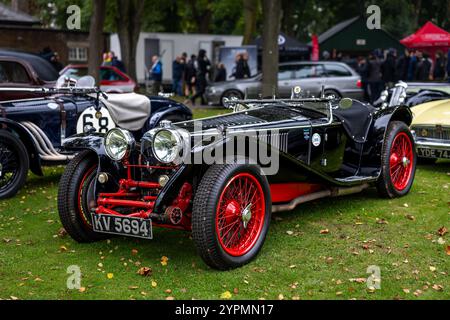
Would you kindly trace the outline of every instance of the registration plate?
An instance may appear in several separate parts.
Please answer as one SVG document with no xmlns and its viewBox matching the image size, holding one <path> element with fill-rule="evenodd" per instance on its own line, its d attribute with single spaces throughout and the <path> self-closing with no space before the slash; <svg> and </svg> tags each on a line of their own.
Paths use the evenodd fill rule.
<svg viewBox="0 0 450 320">
<path fill-rule="evenodd" d="M 417 151 L 419 157 L 432 158 L 437 158 L 450 159 L 450 151 L 448 150 L 436 149 L 422 148 L 418 148 Z"/>
<path fill-rule="evenodd" d="M 98 214 L 92 213 L 92 225 L 95 232 L 128 236 L 148 239 L 152 239 L 152 224 L 150 219 L 135 218 L 135 217 L 118 216 L 106 214 Z"/>
</svg>

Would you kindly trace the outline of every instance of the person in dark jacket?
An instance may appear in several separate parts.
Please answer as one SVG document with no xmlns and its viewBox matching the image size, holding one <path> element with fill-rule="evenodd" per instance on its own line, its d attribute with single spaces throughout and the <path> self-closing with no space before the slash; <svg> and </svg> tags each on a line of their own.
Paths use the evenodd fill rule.
<svg viewBox="0 0 450 320">
<path fill-rule="evenodd" d="M 414 52 L 411 52 L 410 57 L 409 66 L 408 64 L 407 80 L 410 81 L 417 80 L 415 79 L 418 60 L 418 54 L 420 53 L 418 50 Z"/>
<path fill-rule="evenodd" d="M 236 57 L 236 61 L 235 72 L 231 75 L 237 80 L 247 78 L 251 77 L 250 70 L 248 63 L 248 54 L 244 53 L 238 53 Z"/>
<path fill-rule="evenodd" d="M 226 69 L 223 63 L 219 63 L 216 69 L 216 73 L 215 75 L 214 82 L 222 82 L 226 81 L 227 75 Z"/>
<path fill-rule="evenodd" d="M 162 64 L 157 55 L 152 56 L 152 62 L 153 64 L 150 70 L 150 78 L 153 82 L 152 87 L 152 94 L 156 95 L 160 92 L 162 81 L 163 72 L 162 71 Z"/>
<path fill-rule="evenodd" d="M 206 89 L 207 83 L 207 79 L 211 66 L 210 62 L 206 55 L 206 51 L 202 49 L 199 52 L 196 63 L 196 72 L 197 70 L 196 79 L 196 93 L 190 100 L 194 106 L 197 98 L 201 98 L 201 104 L 204 105 L 206 104 L 206 99 L 205 101 L 204 94 Z"/>
<path fill-rule="evenodd" d="M 182 83 L 183 79 L 183 75 L 185 67 L 185 64 L 183 60 L 180 56 L 177 56 L 172 65 L 172 92 L 180 96 L 183 96 Z"/>
<path fill-rule="evenodd" d="M 357 67 L 357 71 L 361 77 L 361 80 L 362 88 L 364 92 L 364 101 L 370 101 L 369 93 L 368 88 L 368 62 L 366 58 L 364 57 L 359 57 Z"/>
<path fill-rule="evenodd" d="M 403 80 L 401 81 L 406 81 L 408 76 L 408 71 L 410 60 L 410 54 L 408 50 L 405 50 L 403 55 L 399 57 L 396 63 L 395 74 L 396 81 Z"/>
<path fill-rule="evenodd" d="M 195 83 L 196 85 L 196 70 L 195 66 L 196 62 L 196 55 L 191 55 L 191 57 L 189 61 L 186 65 L 184 74 L 185 88 L 185 96 L 190 97 L 196 94 Z"/>
<path fill-rule="evenodd" d="M 439 50 L 439 51 L 436 52 L 435 58 L 435 64 L 433 70 L 433 79 L 436 80 L 441 81 L 439 80 L 444 80 L 445 74 L 445 58 L 443 52 Z"/>
<path fill-rule="evenodd" d="M 125 67 L 122 61 L 118 59 L 118 58 L 115 54 L 115 52 L 111 51 L 110 53 L 112 57 L 111 61 L 111 65 L 116 68 L 125 73 L 126 71 Z"/>
<path fill-rule="evenodd" d="M 418 61 L 416 70 L 415 79 L 415 80 L 420 81 L 425 81 L 429 80 L 430 72 L 431 68 L 431 64 L 428 58 L 428 54 L 422 54 L 420 51 L 417 56 Z"/>
<path fill-rule="evenodd" d="M 382 79 L 384 83 L 390 87 L 392 87 L 395 81 L 396 81 L 395 72 L 395 68 L 396 62 L 395 57 L 395 53 L 393 50 L 389 50 L 385 60 L 384 61 L 381 66 Z"/>
<path fill-rule="evenodd" d="M 383 84 L 381 70 L 381 62 L 376 52 L 369 54 L 368 69 L 368 83 L 370 94 L 370 102 L 372 103 L 378 99 L 383 89 Z"/>
</svg>

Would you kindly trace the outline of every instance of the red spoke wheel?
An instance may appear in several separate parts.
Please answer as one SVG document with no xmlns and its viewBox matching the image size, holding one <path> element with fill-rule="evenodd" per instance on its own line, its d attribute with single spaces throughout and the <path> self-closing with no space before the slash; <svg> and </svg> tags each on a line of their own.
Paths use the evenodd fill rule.
<svg viewBox="0 0 450 320">
<path fill-rule="evenodd" d="M 58 211 L 62 225 L 70 236 L 78 242 L 91 242 L 107 238 L 107 235 L 94 232 L 91 225 L 90 211 L 95 205 L 95 200 L 94 189 L 98 163 L 97 155 L 89 151 L 83 151 L 76 155 L 74 159 L 67 165 L 59 183 L 58 198 Z"/>
<path fill-rule="evenodd" d="M 270 220 L 271 208 L 269 187 L 266 177 L 261 175 L 258 167 L 249 165 L 214 165 L 206 172 L 197 190 L 193 207 L 193 237 L 199 252 L 204 261 L 211 267 L 222 270 L 238 267 L 251 261 L 260 251 L 267 233 Z"/>
<path fill-rule="evenodd" d="M 392 198 L 404 195 L 408 193 L 412 185 L 414 179 L 416 163 L 416 155 L 414 147 L 414 141 L 408 127 L 403 122 L 393 121 L 388 127 L 383 148 L 382 161 L 382 171 L 377 186 L 378 190 L 381 195 Z"/>
</svg>

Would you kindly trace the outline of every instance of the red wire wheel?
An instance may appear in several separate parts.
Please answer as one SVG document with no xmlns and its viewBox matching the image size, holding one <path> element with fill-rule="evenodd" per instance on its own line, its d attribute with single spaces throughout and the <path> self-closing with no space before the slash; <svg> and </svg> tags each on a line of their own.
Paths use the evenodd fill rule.
<svg viewBox="0 0 450 320">
<path fill-rule="evenodd" d="M 257 179 L 252 175 L 248 173 L 240 173 L 231 178 L 224 188 L 220 196 L 217 207 L 216 216 L 216 232 L 219 243 L 223 250 L 230 255 L 237 257 L 242 256 L 249 252 L 254 246 L 261 234 L 263 228 L 265 217 L 265 196 L 261 185 Z"/>
<path fill-rule="evenodd" d="M 408 185 L 411 178 L 414 164 L 413 144 L 409 136 L 404 132 L 399 132 L 395 137 L 391 146 L 390 153 L 389 164 L 390 174 L 391 180 L 393 185 L 396 190 L 401 191 L 405 189 Z"/>
<path fill-rule="evenodd" d="M 91 228 L 90 213 L 86 207 L 89 207 L 95 199 L 94 200 L 93 195 L 88 192 L 93 191 L 89 189 L 93 187 L 93 179 L 95 179 L 97 165 L 92 166 L 84 175 L 79 186 L 77 198 L 78 198 L 78 208 L 79 214 L 83 222 L 87 227 Z M 95 201 L 94 204 L 95 207 Z"/>
</svg>

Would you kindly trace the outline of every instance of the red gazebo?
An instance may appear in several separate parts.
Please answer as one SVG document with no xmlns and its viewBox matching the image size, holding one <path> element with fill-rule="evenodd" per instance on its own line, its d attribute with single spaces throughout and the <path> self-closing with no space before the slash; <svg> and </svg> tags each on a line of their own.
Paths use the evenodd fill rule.
<svg viewBox="0 0 450 320">
<path fill-rule="evenodd" d="M 428 21 L 425 25 L 420 28 L 417 32 L 399 41 L 408 48 L 422 50 L 427 52 L 432 55 L 434 61 L 434 55 L 436 51 L 440 50 L 444 52 L 447 52 L 450 46 L 450 33 L 440 28 L 432 23 L 433 22 Z"/>
</svg>

